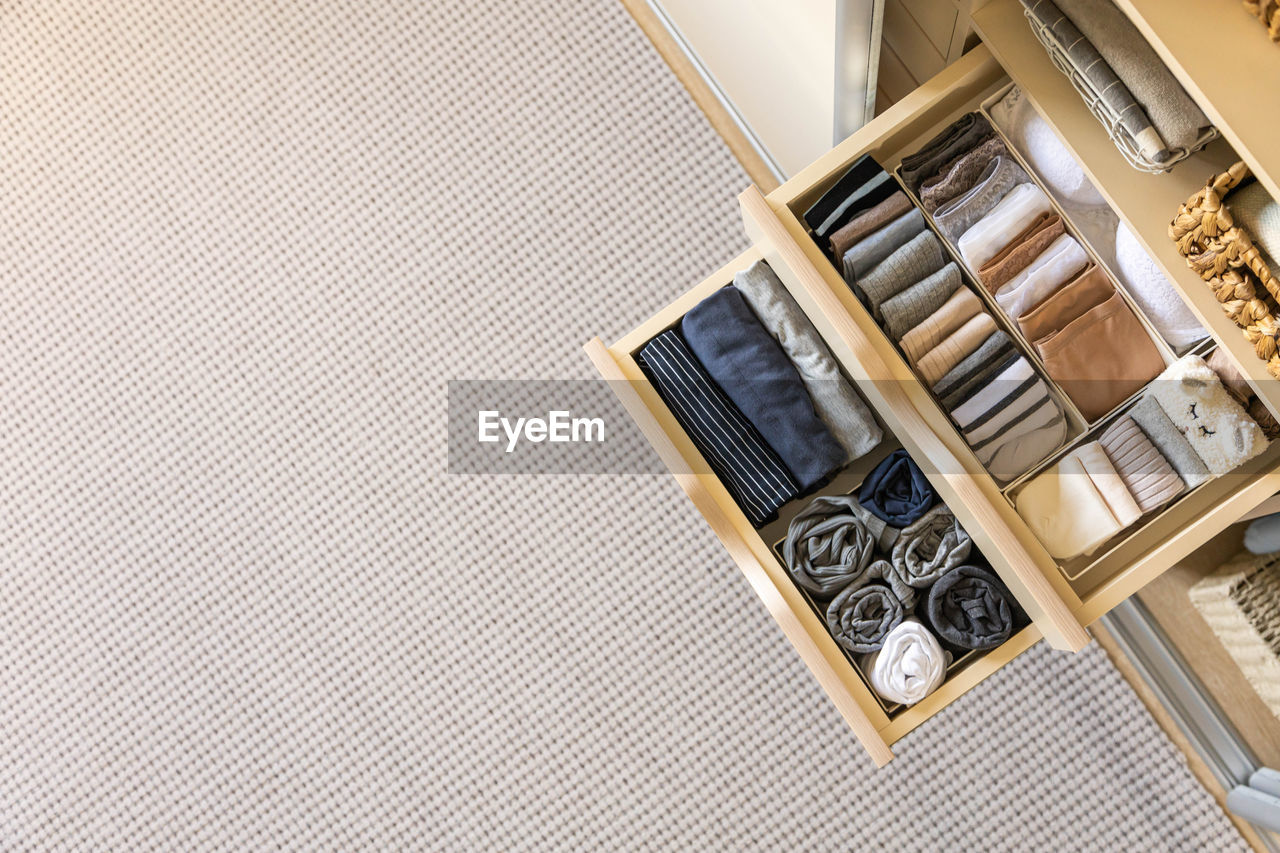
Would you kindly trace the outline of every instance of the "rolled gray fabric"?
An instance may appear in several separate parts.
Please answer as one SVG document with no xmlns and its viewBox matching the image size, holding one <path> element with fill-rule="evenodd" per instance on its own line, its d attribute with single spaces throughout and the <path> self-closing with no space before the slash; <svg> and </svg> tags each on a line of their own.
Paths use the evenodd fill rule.
<svg viewBox="0 0 1280 853">
<path fill-rule="evenodd" d="M 1140 151 L 1145 157 L 1158 162 L 1169 158 L 1168 146 L 1137 98 L 1103 57 L 1097 48 L 1052 0 L 1021 0 L 1022 4 L 1044 26 L 1048 28 L 1063 46 L 1072 65 L 1086 77 L 1137 144 Z"/>
<path fill-rule="evenodd" d="M 950 570 L 965 563 L 972 549 L 972 540 L 946 506 L 941 504 L 934 507 L 916 521 L 902 529 L 893 547 L 891 561 L 878 561 L 875 572 L 884 575 L 894 589 L 908 587 L 917 590 L 930 586 Z"/>
<path fill-rule="evenodd" d="M 942 244 L 934 232 L 927 230 L 918 234 L 878 264 L 854 283 L 853 288 L 862 302 L 869 307 L 878 322 L 882 319 L 881 307 L 883 303 L 943 268 L 946 258 Z"/>
<path fill-rule="evenodd" d="M 953 260 L 940 269 L 895 295 L 881 304 L 879 312 L 883 327 L 888 331 L 891 339 L 897 342 L 911 330 L 937 311 L 961 284 L 961 274 L 958 266 Z"/>
<path fill-rule="evenodd" d="M 734 284 L 764 327 L 778 342 L 795 367 L 812 401 L 815 412 L 847 453 L 846 461 L 860 457 L 878 445 L 882 438 L 882 432 L 870 410 L 840 370 L 835 360 L 809 320 L 771 268 L 763 259 L 734 275 Z"/>
<path fill-rule="evenodd" d="M 846 282 L 852 285 L 862 276 L 913 238 L 927 229 L 923 214 L 918 208 L 913 208 L 853 245 L 842 257 L 843 274 Z"/>
<path fill-rule="evenodd" d="M 790 523 L 784 546 L 784 562 L 789 573 L 797 584 L 816 595 L 829 596 L 850 585 L 859 585 L 871 579 L 867 573 L 877 541 L 885 531 L 886 525 L 862 507 L 853 495 L 815 497 Z"/>
<path fill-rule="evenodd" d="M 1001 645 L 1012 635 L 1017 618 L 1017 607 L 1009 592 L 995 575 L 986 569 L 972 565 L 961 565 L 941 577 L 930 589 L 922 607 L 923 615 L 927 624 L 945 645 L 968 650 L 989 650 Z"/>
<path fill-rule="evenodd" d="M 1146 436 L 1162 454 L 1190 490 L 1211 478 L 1208 467 L 1182 433 L 1173 423 L 1155 398 L 1145 394 L 1128 413 Z"/>
<path fill-rule="evenodd" d="M 964 193 L 941 206 L 934 212 L 934 218 L 940 230 L 952 240 L 956 240 L 975 223 L 991 211 L 1000 200 L 1016 185 L 1030 182 L 1030 178 L 1011 155 L 998 155 L 989 162 L 974 186 Z"/>
<path fill-rule="evenodd" d="M 891 630 L 901 623 L 905 614 L 903 605 L 888 587 L 872 583 L 864 585 L 851 585 L 843 590 L 828 605 L 825 616 L 830 633 L 839 645 L 851 652 L 864 653 L 878 650 Z"/>
</svg>

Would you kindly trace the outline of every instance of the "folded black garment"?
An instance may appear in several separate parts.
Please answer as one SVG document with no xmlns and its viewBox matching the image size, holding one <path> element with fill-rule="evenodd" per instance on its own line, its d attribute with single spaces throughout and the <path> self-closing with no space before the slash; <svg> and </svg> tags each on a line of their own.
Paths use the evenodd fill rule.
<svg viewBox="0 0 1280 853">
<path fill-rule="evenodd" d="M 886 199 L 899 189 L 897 182 L 869 155 L 862 155 L 837 181 L 826 193 L 805 212 L 804 219 L 813 232 L 817 243 L 826 251 L 830 235 L 862 212 L 868 210 Z"/>
<path fill-rule="evenodd" d="M 859 492 L 859 502 L 878 518 L 895 528 L 903 528 L 922 517 L 934 504 L 937 496 L 923 473 L 905 450 L 899 449 L 888 456 L 865 479 Z"/>
<path fill-rule="evenodd" d="M 918 194 L 921 185 L 957 156 L 974 148 L 994 135 L 994 131 L 986 118 L 977 113 L 968 113 L 951 124 L 917 151 L 903 159 L 900 168 L 902 180 L 912 192 Z"/>
<path fill-rule="evenodd" d="M 781 506 L 798 495 L 799 488 L 783 464 L 751 424 L 734 406 L 702 368 L 677 331 L 672 329 L 657 336 L 638 352 L 637 361 L 699 450 L 752 523 L 758 527 L 774 517 Z"/>
<path fill-rule="evenodd" d="M 855 584 L 845 589 L 831 601 L 826 610 L 826 620 L 830 633 L 839 645 L 853 653 L 866 653 L 876 651 L 882 647 L 887 636 L 904 618 L 904 607 L 888 587 L 878 584 L 870 584 L 859 586 Z"/>
<path fill-rule="evenodd" d="M 962 565 L 943 574 L 931 587 L 921 609 L 924 619 L 944 644 L 963 650 L 988 650 L 999 646 L 1009 638 L 1022 617 L 1016 602 L 998 577 L 987 569 L 973 565 Z"/>
<path fill-rule="evenodd" d="M 873 516 L 851 495 L 817 496 L 790 522 L 784 546 L 784 561 L 789 574 L 798 585 L 819 596 L 827 597 L 842 589 L 864 583 L 876 544 L 885 527 L 884 522 Z"/>
<path fill-rule="evenodd" d="M 842 465 L 847 454 L 819 418 L 801 377 L 779 344 L 761 324 L 736 288 L 730 286 L 720 289 L 690 310 L 680 324 L 687 344 L 711 378 L 760 434 L 782 461 L 803 492 L 810 489 Z"/>
</svg>

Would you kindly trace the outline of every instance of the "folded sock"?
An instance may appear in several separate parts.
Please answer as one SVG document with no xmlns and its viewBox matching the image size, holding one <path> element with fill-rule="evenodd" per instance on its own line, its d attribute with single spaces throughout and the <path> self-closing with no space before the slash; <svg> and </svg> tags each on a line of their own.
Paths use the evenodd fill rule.
<svg viewBox="0 0 1280 853">
<path fill-rule="evenodd" d="M 984 311 L 981 301 L 969 287 L 958 287 L 952 295 L 931 315 L 904 335 L 899 344 L 910 363 L 915 363 L 944 339 L 971 318 Z"/>
<path fill-rule="evenodd" d="M 759 322 L 737 288 L 723 287 L 690 310 L 681 321 L 681 330 L 689 348 L 722 391 L 762 435 L 803 490 L 810 489 L 841 465 L 847 454 L 819 418 L 800 377 L 783 350 Z"/>
<path fill-rule="evenodd" d="M 1003 141 L 993 136 L 971 150 L 963 153 L 942 167 L 940 171 L 921 185 L 920 196 L 922 207 L 930 214 L 949 201 L 965 193 L 977 183 L 991 161 L 998 156 L 1009 156 Z"/>
<path fill-rule="evenodd" d="M 860 665 L 874 691 L 887 701 L 912 706 L 926 697 L 940 686 L 945 677 L 949 656 L 941 647 L 936 638 L 919 622 L 913 619 L 905 619 L 885 636 L 881 649 L 862 657 Z"/>
<path fill-rule="evenodd" d="M 1210 479 L 1210 471 L 1183 434 L 1173 423 L 1154 397 L 1147 392 L 1127 413 L 1173 468 L 1190 490 Z"/>
<path fill-rule="evenodd" d="M 990 382 L 979 388 L 951 413 L 979 460 L 997 480 L 1008 481 L 1020 476 L 1060 446 L 1067 433 L 1065 418 L 1057 402 L 1053 400 L 1044 381 L 1035 373 L 1029 362 L 1017 352 L 1010 354 Z"/>
<path fill-rule="evenodd" d="M 1093 553 L 1097 548 L 1122 530 L 1124 526 L 1099 487 L 1099 481 L 1106 483 L 1108 476 L 1118 477 L 1102 452 L 1100 465 L 1097 453 L 1083 451 L 1086 445 L 1067 455 L 1054 466 L 1030 480 L 1016 496 L 1015 505 L 1018 512 L 1054 559 L 1064 560 Z M 1094 467 L 1092 473 L 1086 465 Z"/>
<path fill-rule="evenodd" d="M 983 311 L 976 314 L 948 336 L 919 360 L 916 366 L 921 377 L 928 385 L 932 386 L 961 361 L 976 350 L 996 328 L 995 321 L 989 313 Z"/>
<path fill-rule="evenodd" d="M 1044 213 L 1051 212 L 1051 205 L 1047 197 L 1035 184 L 1023 183 L 1014 187 L 984 216 L 963 233 L 958 240 L 957 247 L 967 266 L 976 271 L 1002 250 L 1018 233 Z"/>
<path fill-rule="evenodd" d="M 931 587 L 921 610 L 927 624 L 944 644 L 963 650 L 990 650 L 1002 644 L 1012 635 L 1019 612 L 1014 599 L 1002 582 L 993 573 L 982 567 L 966 564 L 946 573 Z"/>
<path fill-rule="evenodd" d="M 1062 234 L 1023 270 L 1018 273 L 995 293 L 996 301 L 1010 318 L 1017 318 L 1035 308 L 1051 295 L 1082 272 L 1089 263 L 1089 257 L 1077 241 L 1070 234 Z"/>
<path fill-rule="evenodd" d="M 1058 238 L 1066 233 L 1064 224 L 1058 213 L 1046 212 L 1037 217 L 1005 247 L 977 270 L 977 276 L 987 291 L 994 294 L 1006 283 L 1023 270 Z"/>
<path fill-rule="evenodd" d="M 897 190 L 887 198 L 869 209 L 859 214 L 831 235 L 829 242 L 832 258 L 843 259 L 844 254 L 858 242 L 912 209 L 912 203 L 904 192 Z"/>
<path fill-rule="evenodd" d="M 962 286 L 959 268 L 953 261 L 887 300 L 880 305 L 880 314 L 882 325 L 888 332 L 891 339 L 897 340 L 938 310 Z"/>
<path fill-rule="evenodd" d="M 1249 399 L 1253 396 L 1253 392 L 1245 376 L 1241 373 L 1233 359 L 1228 354 L 1225 349 L 1215 348 L 1205 360 L 1207 366 L 1216 374 L 1223 385 L 1235 400 L 1243 406 L 1247 406 Z"/>
<path fill-rule="evenodd" d="M 814 233 L 820 245 L 825 245 L 832 234 L 859 213 L 876 205 L 898 189 L 891 176 L 869 155 L 863 155 L 805 212 L 804 219 Z"/>
<path fill-rule="evenodd" d="M 927 478 L 905 450 L 899 449 L 888 456 L 867 476 L 859 490 L 858 499 L 862 506 L 890 526 L 899 529 L 904 528 L 924 515 L 936 502 L 937 496 Z"/>
<path fill-rule="evenodd" d="M 826 622 L 833 638 L 843 648 L 854 653 L 868 653 L 881 649 L 888 634 L 904 620 L 904 608 L 892 591 L 881 584 L 870 584 L 862 586 L 853 586 L 844 590 L 831 601 L 825 612 Z"/>
<path fill-rule="evenodd" d="M 859 298 L 871 311 L 877 321 L 882 321 L 881 304 L 942 268 L 945 262 L 944 250 L 940 241 L 932 231 L 926 230 L 918 234 L 879 263 L 864 275 L 859 276 L 853 287 Z"/>
<path fill-rule="evenodd" d="M 1170 464 L 1143 432 L 1132 418 L 1126 415 L 1121 417 L 1099 436 L 1099 443 L 1143 514 L 1159 508 L 1185 491 L 1185 485 Z"/>
<path fill-rule="evenodd" d="M 1111 462 L 1100 442 L 1094 441 L 1079 446 L 1073 453 L 1080 461 L 1114 516 L 1123 529 L 1141 518 L 1141 509 L 1119 473 Z"/>
<path fill-rule="evenodd" d="M 1260 428 L 1231 396 L 1213 371 L 1200 356 L 1188 355 L 1173 363 L 1152 383 L 1149 393 L 1159 404 L 1172 423 L 1185 437 L 1213 476 L 1222 476 L 1264 451 L 1268 443 Z"/>
<path fill-rule="evenodd" d="M 637 361 L 693 442 L 751 522 L 758 527 L 773 517 L 781 506 L 798 495 L 799 488 L 781 461 L 751 424 L 734 406 L 702 368 L 677 331 L 673 329 L 656 336 L 638 352 Z"/>
<path fill-rule="evenodd" d="M 976 184 L 966 192 L 938 208 L 933 215 L 938 227 L 950 240 L 954 241 L 991 210 L 1017 185 L 1028 183 L 1030 179 L 1014 159 L 1006 154 L 993 158 L 980 175 Z"/>
<path fill-rule="evenodd" d="M 963 152 L 973 149 L 995 134 L 986 118 L 977 113 L 968 113 L 958 119 L 934 137 L 916 152 L 903 158 L 899 170 L 903 181 L 912 192 L 917 194 L 924 181 L 933 176 L 947 163 Z"/>
<path fill-rule="evenodd" d="M 867 510 L 851 495 L 817 496 L 790 522 L 784 546 L 784 562 L 791 577 L 800 586 L 816 595 L 829 596 L 840 590 L 869 580 L 867 570 L 872 561 L 874 548 L 885 528 L 885 523 Z"/>
<path fill-rule="evenodd" d="M 858 280 L 912 239 L 928 230 L 922 212 L 914 207 L 864 238 L 846 251 L 841 260 L 845 280 L 851 285 L 856 285 Z"/>
<path fill-rule="evenodd" d="M 1177 291 L 1148 255 L 1125 224 L 1121 221 L 1115 229 L 1115 271 L 1130 295 L 1161 336 L 1175 349 L 1181 349 L 1207 337 L 1208 333 L 1200 323 Z"/>
<path fill-rule="evenodd" d="M 931 388 L 945 410 L 949 412 L 966 399 L 975 388 L 987 383 L 995 371 L 1014 349 L 1012 341 L 1004 331 L 997 329 L 970 355 L 965 358 Z"/>
<path fill-rule="evenodd" d="M 878 445 L 882 438 L 882 432 L 870 410 L 849 381 L 840 370 L 834 358 L 810 321 L 767 263 L 761 260 L 734 276 L 734 284 L 763 326 L 780 345 L 800 376 L 817 415 L 845 451 L 845 462 L 860 457 Z"/>
</svg>

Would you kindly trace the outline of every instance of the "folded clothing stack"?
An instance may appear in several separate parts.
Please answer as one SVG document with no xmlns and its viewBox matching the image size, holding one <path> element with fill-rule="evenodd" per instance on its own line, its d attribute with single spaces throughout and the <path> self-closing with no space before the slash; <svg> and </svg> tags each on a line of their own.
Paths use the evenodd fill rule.
<svg viewBox="0 0 1280 853">
<path fill-rule="evenodd" d="M 1204 359 L 1191 354 L 1175 362 L 1157 377 L 1137 404 L 1107 427 L 1096 440 L 1084 443 L 1046 471 L 1026 483 L 1015 499 L 1017 510 L 1053 557 L 1063 560 L 1089 554 L 1135 521 L 1211 478 L 1224 475 L 1263 451 L 1268 439 Z"/>
<path fill-rule="evenodd" d="M 721 288 L 689 311 L 676 329 L 666 330 L 641 348 L 636 360 L 750 521 L 758 527 L 774 517 L 782 505 L 817 486 L 839 468 L 877 446 L 883 435 L 873 415 L 843 374 L 822 339 L 769 266 L 763 260 L 736 275 L 732 286 Z"/>
<path fill-rule="evenodd" d="M 953 414 L 966 405 L 960 427 L 981 461 L 1000 482 L 1015 479 L 1056 449 L 1067 437 L 1067 424 L 1062 409 L 968 285 L 921 212 L 901 189 L 885 190 L 885 172 L 869 157 L 863 157 L 805 214 L 818 241 L 831 254 L 852 289 L 924 381 Z M 949 234 L 960 235 L 1019 186 L 1030 187 L 1028 179 L 983 117 L 970 113 L 919 152 L 903 161 L 903 179 L 908 187 L 923 194 L 923 205 Z M 842 196 L 858 199 L 841 205 Z"/>
<path fill-rule="evenodd" d="M 865 479 L 857 495 L 817 496 L 791 521 L 783 548 L 784 564 L 795 583 L 823 603 L 826 623 L 835 642 L 852 654 L 864 655 L 860 663 L 874 689 L 888 701 L 904 704 L 916 703 L 940 684 L 952 654 L 997 647 L 1028 620 L 1009 592 L 982 562 L 967 533 L 935 493 L 926 476 L 903 449 L 886 457 Z"/>
</svg>

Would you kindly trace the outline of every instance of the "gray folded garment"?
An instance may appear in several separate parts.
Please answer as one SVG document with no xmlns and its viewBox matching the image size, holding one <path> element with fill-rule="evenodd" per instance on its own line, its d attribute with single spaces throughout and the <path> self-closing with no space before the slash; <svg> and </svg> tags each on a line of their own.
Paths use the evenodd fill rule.
<svg viewBox="0 0 1280 853">
<path fill-rule="evenodd" d="M 955 366 L 934 385 L 932 390 L 946 411 L 951 412 L 975 389 L 986 384 L 1002 366 L 1006 356 L 1014 351 L 1013 342 L 1003 330 L 997 329 L 972 353 Z"/>
<path fill-rule="evenodd" d="M 797 584 L 816 595 L 828 596 L 845 587 L 862 584 L 871 578 L 867 573 L 876 543 L 886 529 L 885 523 L 871 514 L 851 495 L 815 497 L 790 523 L 784 546 L 784 561 L 790 575 Z"/>
<path fill-rule="evenodd" d="M 938 173 L 943 167 L 962 153 L 976 147 L 995 134 L 988 120 L 979 113 L 967 113 L 945 128 L 917 151 L 903 158 L 899 170 L 903 181 L 913 193 L 917 193 L 924 182 Z"/>
<path fill-rule="evenodd" d="M 890 338 L 896 342 L 938 310 L 962 284 L 960 271 L 955 261 L 950 263 L 880 304 L 880 313 L 881 324 L 889 333 Z"/>
<path fill-rule="evenodd" d="M 832 636 L 840 646 L 853 653 L 865 653 L 879 650 L 890 631 L 901 622 L 905 614 L 903 605 L 887 587 L 879 584 L 868 584 L 863 586 L 854 585 L 846 588 L 830 602 L 826 610 L 826 621 Z"/>
<path fill-rule="evenodd" d="M 878 445 L 882 438 L 882 432 L 873 415 L 852 385 L 841 372 L 833 356 L 807 317 L 768 264 L 761 260 L 734 276 L 734 284 L 764 327 L 780 345 L 796 369 L 811 399 L 815 412 L 847 454 L 846 461 L 860 457 Z"/>
<path fill-rule="evenodd" d="M 990 650 L 1004 643 L 1012 634 L 1017 618 L 1017 606 L 1009 592 L 994 574 L 983 568 L 971 565 L 960 565 L 940 578 L 930 589 L 921 609 L 926 623 L 945 644 L 965 650 Z"/>
<path fill-rule="evenodd" d="M 1159 136 L 1169 149 L 1191 149 L 1202 132 L 1211 122 L 1183 88 L 1138 29 L 1111 0 L 1058 0 L 1058 6 L 1101 56 L 1144 110 Z M 1230 49 L 1226 47 L 1223 61 L 1229 61 Z"/>
<path fill-rule="evenodd" d="M 1271 198 L 1260 182 L 1254 181 L 1231 192 L 1227 200 L 1234 224 L 1243 228 L 1265 257 L 1274 276 L 1280 274 L 1276 264 L 1280 259 L 1280 202 Z"/>
<path fill-rule="evenodd" d="M 848 250 L 842 258 L 843 274 L 847 283 L 854 286 L 858 279 L 917 235 L 927 229 L 922 212 L 915 207 L 865 237 Z"/>
<path fill-rule="evenodd" d="M 1136 143 L 1144 156 L 1155 161 L 1161 161 L 1169 157 L 1168 147 L 1139 101 L 1090 41 L 1052 0 L 1020 0 L 1024 6 L 1043 26 L 1048 28 L 1066 51 L 1073 67 L 1088 80 Z"/>
<path fill-rule="evenodd" d="M 1269 554 L 1280 551 L 1280 514 L 1272 514 L 1255 519 L 1249 524 L 1244 535 L 1244 547 L 1253 554 Z"/>
<path fill-rule="evenodd" d="M 1127 414 L 1135 421 L 1142 431 L 1171 465 L 1188 488 L 1192 489 L 1211 478 L 1207 466 L 1179 429 L 1175 426 L 1156 399 L 1145 394 Z"/>
<path fill-rule="evenodd" d="M 933 215 L 940 230 L 954 242 L 975 223 L 987 214 L 1016 185 L 1031 181 L 1021 166 L 1010 156 L 1000 154 L 990 161 L 975 185 L 966 192 L 938 208 Z"/>
<path fill-rule="evenodd" d="M 928 587 L 950 570 L 964 563 L 969 557 L 972 547 L 972 540 L 947 507 L 940 504 L 929 510 L 925 515 L 901 530 L 894 544 L 891 561 L 878 560 L 871 572 L 885 578 L 895 593 L 910 607 L 916 591 Z"/>
<path fill-rule="evenodd" d="M 858 297 L 871 311 L 878 321 L 882 321 L 881 304 L 944 267 L 945 255 L 941 242 L 932 231 L 927 230 L 918 234 L 856 281 L 853 288 Z"/>
</svg>

